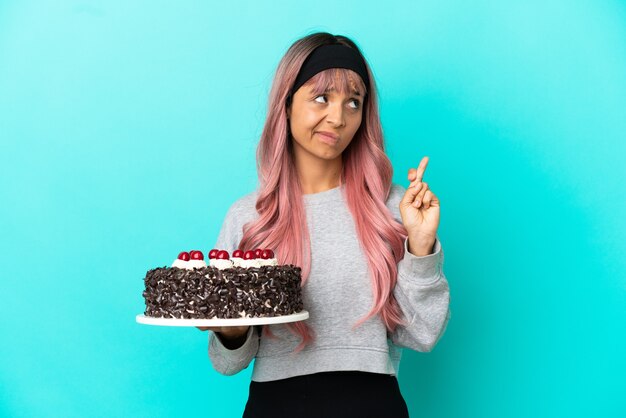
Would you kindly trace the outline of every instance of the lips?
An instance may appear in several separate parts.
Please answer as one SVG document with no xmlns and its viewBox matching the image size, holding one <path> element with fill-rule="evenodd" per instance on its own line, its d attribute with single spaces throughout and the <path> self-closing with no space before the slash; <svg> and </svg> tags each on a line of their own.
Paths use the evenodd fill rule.
<svg viewBox="0 0 626 418">
<path fill-rule="evenodd" d="M 317 133 L 323 136 L 325 136 L 336 141 L 339 137 L 338 135 L 328 132 L 322 131 L 318 131 Z"/>
<path fill-rule="evenodd" d="M 337 144 L 340 136 L 326 132 L 317 132 L 320 141 L 328 145 L 333 146 Z"/>
</svg>

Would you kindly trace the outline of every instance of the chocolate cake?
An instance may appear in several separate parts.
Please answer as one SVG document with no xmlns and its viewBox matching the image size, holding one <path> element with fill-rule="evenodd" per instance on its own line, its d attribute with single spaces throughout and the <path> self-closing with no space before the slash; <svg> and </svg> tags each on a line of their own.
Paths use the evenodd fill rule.
<svg viewBox="0 0 626 418">
<path fill-rule="evenodd" d="M 145 286 L 144 296 L 146 306 L 145 315 L 151 317 L 208 319 L 215 318 L 269 317 L 294 314 L 303 310 L 301 290 L 301 268 L 293 265 L 278 265 L 274 262 L 264 266 L 261 261 L 254 263 L 253 255 L 245 258 L 246 262 L 224 265 L 222 261 L 230 259 L 224 250 L 221 259 L 215 259 L 215 267 L 212 258 L 210 266 L 176 267 L 191 262 L 187 253 L 181 253 L 174 267 L 162 267 L 149 270 L 144 278 Z M 199 250 L 192 253 L 193 261 L 202 260 L 202 254 Z"/>
</svg>

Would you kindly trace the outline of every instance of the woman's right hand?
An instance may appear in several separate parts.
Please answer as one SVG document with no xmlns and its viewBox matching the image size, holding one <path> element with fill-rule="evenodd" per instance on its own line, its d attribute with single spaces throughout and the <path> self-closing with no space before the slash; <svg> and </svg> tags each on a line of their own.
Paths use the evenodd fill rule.
<svg viewBox="0 0 626 418">
<path fill-rule="evenodd" d="M 226 326 L 224 327 L 196 327 L 202 331 L 207 331 L 209 330 L 220 334 L 220 336 L 227 340 L 234 340 L 239 339 L 245 336 L 248 332 L 249 326 Z"/>
</svg>

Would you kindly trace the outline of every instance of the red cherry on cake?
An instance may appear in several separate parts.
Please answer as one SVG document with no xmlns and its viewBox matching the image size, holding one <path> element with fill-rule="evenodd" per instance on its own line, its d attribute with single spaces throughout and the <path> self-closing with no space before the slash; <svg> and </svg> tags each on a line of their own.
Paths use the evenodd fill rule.
<svg viewBox="0 0 626 418">
<path fill-rule="evenodd" d="M 253 259 L 255 258 L 255 254 L 254 251 L 246 251 L 243 256 L 244 260 L 248 260 Z"/>
<path fill-rule="evenodd" d="M 190 252 L 190 256 L 192 260 L 204 260 L 203 252 L 196 250 Z"/>
<path fill-rule="evenodd" d="M 262 250 L 260 249 L 255 249 L 254 252 L 255 258 L 261 258 L 262 254 Z"/>
<path fill-rule="evenodd" d="M 179 260 L 188 261 L 190 260 L 190 254 L 188 252 L 182 251 L 184 252 L 179 253 L 178 257 L 177 257 Z"/>
<path fill-rule="evenodd" d="M 229 255 L 227 251 L 223 250 L 222 250 L 220 251 L 219 251 L 216 258 L 219 259 L 227 260 L 229 259 Z"/>
<path fill-rule="evenodd" d="M 212 249 L 211 251 L 210 249 L 209 255 L 208 253 L 209 259 L 213 259 L 217 258 L 217 253 L 218 255 L 219 251 L 218 249 Z"/>
<path fill-rule="evenodd" d="M 243 258 L 244 256 L 244 252 L 242 250 L 238 249 L 233 252 L 232 257 L 237 258 Z"/>
<path fill-rule="evenodd" d="M 261 254 L 261 258 L 266 260 L 274 258 L 274 254 L 272 250 L 270 249 L 264 249 Z"/>
</svg>

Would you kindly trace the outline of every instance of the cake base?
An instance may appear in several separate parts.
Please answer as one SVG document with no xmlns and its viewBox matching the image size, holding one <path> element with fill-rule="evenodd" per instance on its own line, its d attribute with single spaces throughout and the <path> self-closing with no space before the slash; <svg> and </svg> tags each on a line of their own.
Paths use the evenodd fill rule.
<svg viewBox="0 0 626 418">
<path fill-rule="evenodd" d="M 266 325 L 295 322 L 308 319 L 309 315 L 308 311 L 304 310 L 294 314 L 270 317 L 253 317 L 231 318 L 194 319 L 151 317 L 141 314 L 136 316 L 136 321 L 141 324 L 149 325 L 166 326 L 191 327 L 206 326 L 241 326 Z"/>
<path fill-rule="evenodd" d="M 220 319 L 259 318 L 285 316 L 300 312 L 304 309 L 301 288 L 301 268 L 293 265 L 265 266 L 248 268 L 238 267 L 219 269 L 211 266 L 202 268 L 186 269 L 175 267 L 162 267 L 149 270 L 144 278 L 145 288 L 143 294 L 146 307 L 144 315 L 153 318 L 182 319 Z"/>
</svg>

